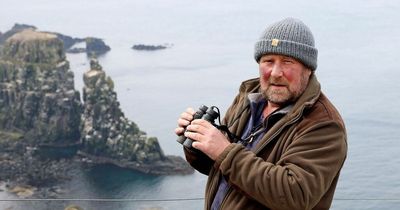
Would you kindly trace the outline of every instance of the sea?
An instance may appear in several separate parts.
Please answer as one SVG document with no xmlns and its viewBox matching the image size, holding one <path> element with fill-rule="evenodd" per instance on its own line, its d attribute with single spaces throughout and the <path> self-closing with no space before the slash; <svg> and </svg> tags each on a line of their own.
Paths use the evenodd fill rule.
<svg viewBox="0 0 400 210">
<path fill-rule="evenodd" d="M 189 107 L 198 108 L 201 104 L 218 106 L 223 115 L 237 93 L 241 81 L 258 76 L 258 67 L 253 57 L 255 43 L 267 25 L 287 17 L 299 18 L 309 26 L 313 32 L 319 53 L 316 74 L 321 83 L 323 92 L 327 95 L 341 113 L 346 123 L 348 138 L 348 155 L 340 177 L 331 209 L 338 210 L 391 210 L 400 209 L 400 79 L 400 1 L 396 0 L 282 0 L 278 1 L 264 0 L 241 1 L 237 0 L 117 0 L 0 0 L 0 32 L 6 32 L 16 23 L 32 24 L 42 31 L 52 31 L 80 38 L 92 36 L 101 38 L 112 48 L 107 54 L 97 57 L 105 72 L 114 80 L 116 94 L 125 115 L 149 135 L 157 137 L 165 154 L 183 156 L 182 146 L 177 143 L 174 132 L 179 114 Z M 5 190 L 0 190 L 0 210 L 41 209 L 61 210 L 70 205 L 77 205 L 86 210 L 119 209 L 158 210 L 172 210 L 203 209 L 204 191 L 207 177 L 197 172 L 191 175 L 152 176 L 108 166 L 78 169 L 74 172 L 76 178 L 61 184 L 63 200 L 46 199 L 42 200 L 17 200 Z M 89 58 L 84 54 L 68 54 L 67 58 L 74 73 L 76 89 L 81 90 L 83 85 L 82 76 L 89 68 Z M 167 44 L 169 48 L 157 51 L 135 51 L 130 48 L 136 44 L 161 45 Z"/>
</svg>

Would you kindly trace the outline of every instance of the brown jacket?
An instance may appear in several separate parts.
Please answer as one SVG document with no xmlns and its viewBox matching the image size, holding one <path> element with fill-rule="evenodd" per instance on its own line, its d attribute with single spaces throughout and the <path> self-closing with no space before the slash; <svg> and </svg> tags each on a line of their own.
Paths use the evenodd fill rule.
<svg viewBox="0 0 400 210">
<path fill-rule="evenodd" d="M 264 136 L 257 145 L 254 152 L 245 149 L 241 144 L 232 143 L 214 162 L 203 154 L 185 150 L 186 157 L 189 163 L 200 172 L 209 175 L 206 191 L 205 202 L 205 209 L 209 210 L 218 186 L 218 181 L 222 174 L 231 186 L 221 205 L 220 209 L 229 210 L 259 209 L 290 210 L 298 209 L 305 210 L 310 209 L 321 210 L 330 208 L 340 171 L 346 158 L 347 148 L 345 126 L 338 112 L 331 103 L 321 92 L 319 83 L 314 75 L 312 75 L 308 86 L 291 111 L 274 125 Z M 259 79 L 250 79 L 241 85 L 238 95 L 231 106 L 227 111 L 224 122 L 232 133 L 240 137 L 250 115 L 247 96 L 250 93 L 259 91 Z"/>
</svg>

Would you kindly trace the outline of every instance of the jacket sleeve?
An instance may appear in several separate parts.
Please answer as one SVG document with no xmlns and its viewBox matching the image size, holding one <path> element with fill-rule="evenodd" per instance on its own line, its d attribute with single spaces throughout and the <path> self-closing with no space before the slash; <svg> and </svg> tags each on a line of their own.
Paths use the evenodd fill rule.
<svg viewBox="0 0 400 210">
<path fill-rule="evenodd" d="M 188 163 L 195 169 L 201 173 L 205 175 L 208 175 L 212 166 L 213 166 L 214 162 L 213 160 L 203 153 L 201 151 L 193 149 L 187 149 L 186 147 L 182 147 L 184 148 L 184 151 L 185 157 Z"/>
<path fill-rule="evenodd" d="M 326 121 L 326 122 L 315 124 L 295 136 L 286 147 L 282 155 L 275 164 L 268 162 L 257 156 L 251 151 L 246 150 L 241 144 L 232 144 L 220 155 L 216 161 L 215 166 L 219 168 L 230 184 L 251 198 L 272 209 L 310 209 L 317 204 L 326 191 L 330 188 L 331 184 L 339 172 L 344 162 L 347 150 L 346 135 L 342 127 L 336 121 Z"/>
</svg>

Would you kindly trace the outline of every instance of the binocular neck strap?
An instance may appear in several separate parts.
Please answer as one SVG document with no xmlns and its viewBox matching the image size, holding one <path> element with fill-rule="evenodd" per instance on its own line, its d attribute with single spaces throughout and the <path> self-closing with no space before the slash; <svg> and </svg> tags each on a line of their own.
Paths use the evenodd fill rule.
<svg viewBox="0 0 400 210">
<path fill-rule="evenodd" d="M 235 142 L 235 143 L 242 140 L 240 139 L 242 138 L 240 138 L 234 134 L 230 132 L 227 126 L 225 125 L 216 125 L 217 129 L 218 129 L 224 132 L 228 135 L 228 138 L 232 141 L 230 142 Z"/>
</svg>

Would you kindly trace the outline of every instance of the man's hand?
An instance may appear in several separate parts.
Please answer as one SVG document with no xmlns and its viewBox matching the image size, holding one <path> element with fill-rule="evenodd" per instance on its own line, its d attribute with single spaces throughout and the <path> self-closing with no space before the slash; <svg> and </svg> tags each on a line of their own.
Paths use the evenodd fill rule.
<svg viewBox="0 0 400 210">
<path fill-rule="evenodd" d="M 216 160 L 219 155 L 230 145 L 230 143 L 226 136 L 219 130 L 206 120 L 201 119 L 197 119 L 192 121 L 188 127 L 187 125 L 187 131 L 185 132 L 185 136 L 195 141 L 192 143 L 193 148 L 197 149 L 208 155 L 211 159 Z M 178 123 L 179 125 L 179 120 Z"/>
<path fill-rule="evenodd" d="M 194 116 L 195 112 L 192 107 L 191 109 L 190 107 L 188 108 L 187 108 L 185 112 L 181 113 L 180 117 L 177 122 L 178 122 L 178 126 L 179 127 L 175 128 L 175 134 L 179 136 L 183 135 L 185 130 L 185 127 L 188 126 L 193 119 L 193 114 Z"/>
</svg>

